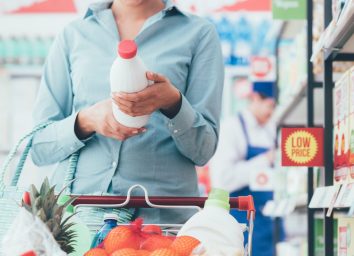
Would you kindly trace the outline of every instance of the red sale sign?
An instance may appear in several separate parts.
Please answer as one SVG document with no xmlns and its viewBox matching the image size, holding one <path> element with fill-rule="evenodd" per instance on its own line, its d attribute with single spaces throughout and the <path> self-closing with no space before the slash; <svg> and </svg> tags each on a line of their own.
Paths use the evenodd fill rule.
<svg viewBox="0 0 354 256">
<path fill-rule="evenodd" d="M 323 128 L 283 128 L 281 132 L 281 144 L 282 162 L 282 166 L 307 166 L 312 167 L 319 166 L 323 166 L 324 162 L 323 157 L 323 136 L 324 132 Z"/>
</svg>

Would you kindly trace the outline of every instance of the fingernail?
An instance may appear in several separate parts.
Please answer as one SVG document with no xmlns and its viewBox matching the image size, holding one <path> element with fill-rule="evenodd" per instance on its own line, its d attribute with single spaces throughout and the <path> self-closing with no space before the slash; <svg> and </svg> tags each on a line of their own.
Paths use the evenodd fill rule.
<svg viewBox="0 0 354 256">
<path fill-rule="evenodd" d="M 135 130 L 131 133 L 134 134 L 138 134 L 140 132 L 137 130 Z"/>
</svg>

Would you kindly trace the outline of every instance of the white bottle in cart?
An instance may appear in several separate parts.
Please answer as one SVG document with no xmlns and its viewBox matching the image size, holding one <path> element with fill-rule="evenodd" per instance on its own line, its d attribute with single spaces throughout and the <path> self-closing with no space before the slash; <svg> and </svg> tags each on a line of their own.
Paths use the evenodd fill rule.
<svg viewBox="0 0 354 256">
<path fill-rule="evenodd" d="M 146 76 L 147 69 L 142 61 L 137 54 L 137 47 L 136 43 L 132 40 L 124 40 L 119 43 L 118 48 L 118 55 L 111 67 L 110 74 L 110 78 L 111 92 L 119 92 L 132 93 L 140 91 L 147 87 L 150 84 Z M 113 110 L 113 114 L 116 120 L 121 124 L 128 127 L 138 128 L 142 127 L 148 123 L 149 115 L 133 117 L 122 112 L 116 104 L 112 103 Z"/>
<path fill-rule="evenodd" d="M 177 236 L 191 236 L 199 240 L 205 247 L 207 251 L 207 255 L 209 255 L 208 251 L 212 251 L 218 254 L 217 252 L 222 253 L 226 248 L 232 251 L 235 253 L 227 255 L 243 255 L 244 247 L 244 236 L 242 226 L 237 221 L 229 212 L 230 208 L 229 199 L 229 194 L 227 191 L 220 189 L 212 189 L 205 203 L 204 209 L 192 216 L 182 227 Z"/>
</svg>

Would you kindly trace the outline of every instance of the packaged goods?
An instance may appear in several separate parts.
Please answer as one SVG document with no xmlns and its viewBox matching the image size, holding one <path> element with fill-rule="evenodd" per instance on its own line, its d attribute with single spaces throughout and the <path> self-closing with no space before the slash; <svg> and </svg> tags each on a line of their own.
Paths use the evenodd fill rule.
<svg viewBox="0 0 354 256">
<path fill-rule="evenodd" d="M 137 54 L 138 49 L 136 43 L 131 40 L 124 40 L 119 43 L 118 50 L 118 55 L 116 59 L 112 65 L 110 73 L 110 77 L 111 93 L 117 93 L 121 92 L 130 93 L 139 92 L 148 86 L 149 82 L 146 76 L 147 69 L 143 62 Z M 114 116 L 117 121 L 125 126 L 130 127 L 138 128 L 142 127 L 147 124 L 149 117 L 148 115 L 140 116 L 133 117 L 122 112 L 116 104 L 112 102 L 113 112 Z"/>
<path fill-rule="evenodd" d="M 216 250 L 228 247 L 236 252 L 243 251 L 244 245 L 244 239 L 242 227 L 230 213 L 229 196 L 228 192 L 220 189 L 212 189 L 206 202 L 203 210 L 192 216 L 185 224 L 179 232 L 177 236 L 190 236 L 197 239 L 207 247 L 212 245 L 212 247 Z"/>
</svg>

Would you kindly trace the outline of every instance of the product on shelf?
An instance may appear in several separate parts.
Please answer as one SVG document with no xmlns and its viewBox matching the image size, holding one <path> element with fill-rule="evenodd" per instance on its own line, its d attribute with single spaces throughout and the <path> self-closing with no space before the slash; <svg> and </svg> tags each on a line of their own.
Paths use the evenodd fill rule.
<svg viewBox="0 0 354 256">
<path fill-rule="evenodd" d="M 350 104 L 349 105 L 349 139 L 350 143 L 349 148 L 349 157 L 350 173 L 350 177 L 351 181 L 354 181 L 354 65 L 351 70 L 349 72 L 349 99 Z"/>
<path fill-rule="evenodd" d="M 344 217 L 344 216 L 338 218 L 338 256 L 349 256 L 354 255 L 354 243 L 353 239 L 354 223 L 354 218 L 352 217 Z"/>
<path fill-rule="evenodd" d="M 319 215 L 318 214 L 315 218 L 314 228 L 315 242 L 314 246 L 315 248 L 315 256 L 321 256 L 325 255 L 324 234 L 324 228 L 323 217 Z M 334 255 L 337 255 L 338 246 L 337 241 L 338 243 L 338 232 L 337 234 L 338 228 L 338 218 L 335 214 L 333 221 L 333 225 L 334 235 L 333 239 L 334 247 Z"/>
<path fill-rule="evenodd" d="M 53 37 L 45 36 L 37 36 L 31 37 L 27 35 L 7 35 L 3 36 L 0 36 L 0 66 L 27 66 L 31 65 L 38 66 L 44 65 L 43 64 L 49 51 L 49 49 L 53 41 Z"/>
<path fill-rule="evenodd" d="M 334 155 L 334 183 L 339 184 L 343 184 L 347 180 L 349 168 L 349 126 L 350 128 L 349 119 L 349 76 L 346 72 L 336 83 L 334 90 Z"/>
</svg>

